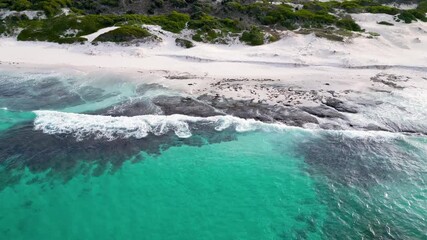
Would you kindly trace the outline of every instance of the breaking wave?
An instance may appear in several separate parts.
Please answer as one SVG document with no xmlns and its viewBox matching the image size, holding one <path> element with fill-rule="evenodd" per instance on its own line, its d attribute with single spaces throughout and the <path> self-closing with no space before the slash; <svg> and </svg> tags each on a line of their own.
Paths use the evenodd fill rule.
<svg viewBox="0 0 427 240">
<path fill-rule="evenodd" d="M 202 128 L 218 131 L 229 129 L 239 132 L 244 132 L 260 130 L 265 131 L 283 131 L 293 129 L 318 134 L 326 133 L 339 136 L 344 135 L 351 138 L 382 138 L 386 139 L 403 137 L 404 135 L 398 133 L 379 131 L 341 130 L 331 130 L 302 128 L 290 126 L 280 123 L 267 123 L 252 119 L 244 119 L 228 115 L 224 116 L 198 117 L 178 114 L 168 115 L 142 115 L 129 117 L 127 116 L 116 116 L 94 115 L 61 112 L 42 110 L 33 112 L 37 115 L 34 121 L 34 129 L 50 135 L 59 134 L 69 134 L 75 136 L 78 141 L 91 137 L 98 139 L 105 139 L 109 141 L 117 139 L 133 138 L 140 139 L 146 137 L 150 134 L 160 136 L 172 132 L 180 138 L 188 138 L 192 136 L 192 130 L 198 130 Z"/>
<path fill-rule="evenodd" d="M 274 129 L 279 130 L 289 127 L 282 124 L 270 124 L 250 119 L 243 119 L 231 116 L 197 117 L 177 114 L 171 115 L 145 115 L 129 117 L 123 116 L 116 117 L 99 115 L 92 115 L 60 112 L 54 111 L 35 111 L 36 117 L 34 121 L 34 129 L 39 130 L 47 134 L 73 134 L 78 140 L 82 140 L 87 137 L 94 137 L 98 139 L 104 138 L 109 140 L 113 140 L 119 138 L 135 138 L 140 139 L 152 134 L 159 136 L 172 131 L 180 138 L 187 138 L 191 137 L 191 128 L 209 127 L 217 131 L 221 131 L 228 128 L 232 128 L 238 132 L 254 131 L 260 129 Z"/>
</svg>

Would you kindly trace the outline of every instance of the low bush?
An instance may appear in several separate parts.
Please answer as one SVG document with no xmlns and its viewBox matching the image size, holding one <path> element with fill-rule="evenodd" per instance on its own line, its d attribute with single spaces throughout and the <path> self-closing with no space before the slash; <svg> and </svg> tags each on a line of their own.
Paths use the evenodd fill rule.
<svg viewBox="0 0 427 240">
<path fill-rule="evenodd" d="M 196 34 L 191 38 L 195 41 L 201 42 L 222 43 L 226 43 L 225 38 L 233 34 L 239 33 L 243 30 L 239 27 L 240 24 L 238 20 L 234 20 L 227 18 L 223 19 L 214 17 L 206 14 L 202 14 L 202 15 L 190 20 L 188 24 L 188 28 L 196 30 Z"/>
<path fill-rule="evenodd" d="M 115 43 L 124 42 L 129 42 L 140 39 L 143 39 L 147 37 L 152 36 L 147 30 L 140 27 L 134 26 L 123 26 L 121 27 L 116 29 L 102 34 L 95 39 L 94 42 L 117 42 Z"/>
<path fill-rule="evenodd" d="M 47 19 L 33 20 L 17 20 L 9 25 L 16 27 L 17 28 L 24 28 L 18 36 L 18 40 L 23 41 L 35 41 L 66 42 L 81 41 L 80 37 L 95 32 L 100 29 L 116 25 L 125 26 L 129 26 L 137 24 L 153 24 L 161 26 L 165 30 L 177 33 L 185 28 L 186 23 L 189 19 L 189 15 L 173 12 L 167 15 L 149 16 L 135 14 L 127 15 L 82 15 L 63 15 Z M 69 30 L 76 32 L 75 36 L 67 37 L 62 36 Z M 125 30 L 132 30 L 130 29 L 122 29 Z"/>
<path fill-rule="evenodd" d="M 389 26 L 394 26 L 394 24 L 386 21 L 379 21 L 381 22 L 377 22 L 377 24 Z"/>
<path fill-rule="evenodd" d="M 255 27 L 254 27 L 249 31 L 244 31 L 240 39 L 241 41 L 253 46 L 260 45 L 264 44 L 264 33 L 259 29 Z"/>
<path fill-rule="evenodd" d="M 193 42 L 190 41 L 185 39 L 179 38 L 178 37 L 175 41 L 176 45 L 184 48 L 190 48 L 194 47 L 194 46 Z"/>
<path fill-rule="evenodd" d="M 409 10 L 405 10 L 403 11 L 397 16 L 398 18 L 406 23 L 410 23 L 413 21 L 421 20 L 422 21 L 426 22 L 427 20 L 426 13 L 419 10 L 413 9 Z"/>
<path fill-rule="evenodd" d="M 382 13 L 391 15 L 395 15 L 399 13 L 400 12 L 399 9 L 393 7 L 387 6 L 371 6 L 366 8 L 367 12 L 372 13 Z"/>
<path fill-rule="evenodd" d="M 427 0 L 423 0 L 424 1 L 420 1 L 418 4 L 417 8 L 416 8 L 418 11 L 426 13 L 427 11 Z"/>
<path fill-rule="evenodd" d="M 363 30 L 361 28 L 353 19 L 347 18 L 343 18 L 345 19 L 338 20 L 336 23 L 337 27 L 338 27 L 351 31 L 355 31 L 359 32 Z"/>
</svg>

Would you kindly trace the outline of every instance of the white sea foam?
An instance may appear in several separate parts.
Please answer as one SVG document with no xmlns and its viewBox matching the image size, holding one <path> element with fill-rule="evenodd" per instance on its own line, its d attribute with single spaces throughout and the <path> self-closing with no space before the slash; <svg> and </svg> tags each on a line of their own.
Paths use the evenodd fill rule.
<svg viewBox="0 0 427 240">
<path fill-rule="evenodd" d="M 130 117 L 121 116 L 117 117 L 97 115 L 91 115 L 50 111 L 35 111 L 36 117 L 34 121 L 34 129 L 42 131 L 47 134 L 73 134 L 79 141 L 90 136 L 112 140 L 119 138 L 143 138 L 150 134 L 161 135 L 173 131 L 179 138 L 187 138 L 192 135 L 190 124 L 196 123 L 211 127 L 217 131 L 221 131 L 228 128 L 233 128 L 238 132 L 254 131 L 260 129 L 267 130 L 282 130 L 288 128 L 285 124 L 269 124 L 251 119 L 243 119 L 231 116 L 196 117 L 183 115 L 145 115 Z"/>
<path fill-rule="evenodd" d="M 382 131 L 342 130 L 307 129 L 289 126 L 279 123 L 265 123 L 252 119 L 243 119 L 232 116 L 223 116 L 199 117 L 175 114 L 173 115 L 145 115 L 129 117 L 123 116 L 116 117 L 99 115 L 92 115 L 60 112 L 54 111 L 35 111 L 36 117 L 34 121 L 34 129 L 39 130 L 47 134 L 71 134 L 79 141 L 89 137 L 93 137 L 97 139 L 106 139 L 110 141 L 121 138 L 133 138 L 140 139 L 152 134 L 158 136 L 165 134 L 172 131 L 180 138 L 188 138 L 192 136 L 192 127 L 197 128 L 203 126 L 219 131 L 227 129 L 233 129 L 238 132 L 244 132 L 260 130 L 270 132 L 281 132 L 292 129 L 296 129 L 314 134 L 325 134 L 344 135 L 351 138 L 378 138 L 387 139 L 405 137 L 402 134 Z"/>
</svg>

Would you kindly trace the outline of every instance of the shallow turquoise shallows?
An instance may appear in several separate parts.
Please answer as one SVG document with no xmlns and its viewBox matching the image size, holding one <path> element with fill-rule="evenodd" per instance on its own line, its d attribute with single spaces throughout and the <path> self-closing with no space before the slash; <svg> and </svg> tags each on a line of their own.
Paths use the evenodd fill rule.
<svg viewBox="0 0 427 240">
<path fill-rule="evenodd" d="M 75 239 L 276 239 L 281 236 L 296 237 L 299 232 L 306 232 L 311 239 L 320 238 L 320 227 L 326 215 L 327 208 L 318 202 L 312 179 L 303 170 L 303 162 L 288 155 L 279 153 L 274 150 L 270 137 L 260 134 L 249 134 L 239 137 L 237 141 L 194 147 L 183 146 L 170 148 L 158 156 L 145 158 L 142 162 L 125 164 L 121 169 L 113 174 L 107 173 L 99 177 L 76 176 L 66 184 L 58 182 L 51 184 L 26 184 L 25 181 L 15 187 L 5 189 L 0 195 L 0 210 L 3 214 L 0 220 L 0 230 L 11 239 L 58 239 L 64 236 Z M 309 225 L 313 220 L 318 226 Z"/>
</svg>

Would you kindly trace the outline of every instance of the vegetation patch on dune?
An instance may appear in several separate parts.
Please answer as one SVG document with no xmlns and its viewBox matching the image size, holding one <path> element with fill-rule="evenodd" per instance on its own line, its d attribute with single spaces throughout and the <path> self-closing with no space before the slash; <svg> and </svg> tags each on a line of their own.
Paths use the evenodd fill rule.
<svg viewBox="0 0 427 240">
<path fill-rule="evenodd" d="M 102 34 L 95 39 L 94 42 L 114 42 L 118 43 L 125 42 L 131 42 L 137 40 L 141 40 L 146 38 L 152 36 L 147 30 L 140 27 L 134 26 L 123 26 L 121 27 L 116 29 Z"/>
<path fill-rule="evenodd" d="M 394 24 L 386 21 L 381 21 L 376 23 L 379 23 L 377 24 L 389 26 L 394 26 Z"/>
<path fill-rule="evenodd" d="M 189 19 L 188 15 L 175 12 L 166 15 L 150 16 L 136 14 L 114 15 L 80 15 L 74 14 L 57 16 L 46 19 L 39 19 L 31 20 L 23 15 L 19 17 L 15 16 L 9 17 L 3 20 L 3 24 L 0 25 L 3 32 L 11 35 L 19 29 L 23 29 L 16 38 L 21 41 L 45 41 L 61 43 L 83 42 L 85 39 L 80 37 L 95 32 L 103 28 L 114 26 L 126 26 L 121 33 L 126 34 L 129 32 L 124 30 L 131 30 L 133 25 L 152 24 L 161 26 L 165 30 L 178 33 L 184 28 Z M 115 33 L 119 34 L 119 30 Z"/>
<path fill-rule="evenodd" d="M 193 41 L 192 43 L 190 40 L 188 40 L 180 38 L 176 38 L 175 41 L 176 45 L 180 47 L 186 48 L 190 48 L 194 47 Z"/>
<path fill-rule="evenodd" d="M 273 36 L 268 33 L 283 30 L 311 32 L 315 32 L 319 35 L 320 30 L 326 30 L 334 32 L 328 39 L 342 39 L 334 36 L 346 37 L 340 33 L 357 32 L 365 31 L 350 17 L 349 13 L 377 13 L 393 15 L 395 20 L 407 23 L 418 21 L 426 21 L 427 0 L 420 1 L 417 8 L 405 10 L 386 5 L 379 1 L 371 0 L 329 1 L 325 2 L 315 1 L 294 1 L 290 0 L 281 2 L 237 0 L 227 0 L 213 3 L 208 1 L 194 0 L 167 0 L 128 1 L 125 5 L 122 1 L 116 0 L 0 0 L 0 8 L 19 11 L 28 10 L 44 11 L 48 19 L 39 18 L 29 19 L 27 15 L 18 12 L 0 20 L 0 34 L 10 36 L 17 35 L 18 40 L 25 41 L 45 41 L 63 43 L 85 42 L 82 36 L 90 34 L 106 27 L 117 26 L 122 26 L 121 29 L 109 34 L 116 34 L 113 39 L 133 39 L 133 35 L 142 34 L 141 29 L 135 30 L 136 26 L 147 24 L 160 26 L 163 30 L 178 34 L 184 29 L 194 30 L 191 36 L 194 41 L 210 43 L 227 43 L 239 40 L 249 45 L 258 45 L 277 40 L 277 36 Z M 378 22 L 380 24 L 392 26 L 392 23 Z"/>
<path fill-rule="evenodd" d="M 193 40 L 200 42 L 220 43 L 226 41 L 226 38 L 236 36 L 236 34 L 242 31 L 239 20 L 233 20 L 228 18 L 220 19 L 207 14 L 202 14 L 198 16 L 194 16 L 188 23 L 188 28 L 196 31 L 193 37 Z"/>
<path fill-rule="evenodd" d="M 257 28 L 253 27 L 251 30 L 243 32 L 243 33 L 240 39 L 241 41 L 253 46 L 260 45 L 264 44 L 264 34 Z"/>
</svg>

